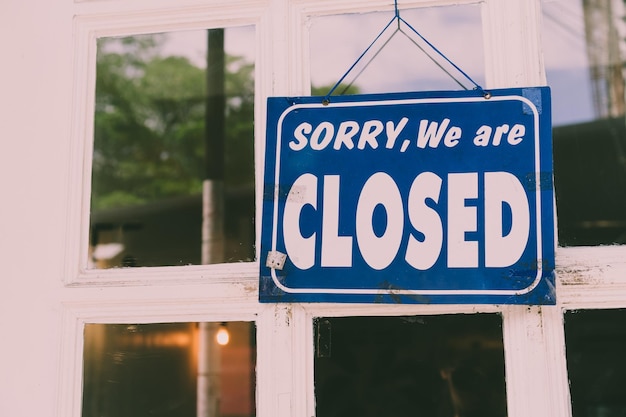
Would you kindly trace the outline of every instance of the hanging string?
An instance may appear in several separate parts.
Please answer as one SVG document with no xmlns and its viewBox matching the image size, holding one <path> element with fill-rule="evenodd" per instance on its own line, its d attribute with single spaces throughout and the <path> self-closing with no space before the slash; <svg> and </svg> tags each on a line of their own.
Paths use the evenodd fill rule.
<svg viewBox="0 0 626 417">
<path fill-rule="evenodd" d="M 367 53 L 390 26 L 396 19 L 395 16 L 383 29 L 376 37 L 373 42 L 369 45 L 357 59 L 331 89 L 324 98 L 323 103 L 329 103 L 329 98 L 335 90 L 360 61 Z"/>
<path fill-rule="evenodd" d="M 440 69 L 447 75 L 451 78 L 463 89 L 467 90 L 464 84 L 450 72 L 417 42 L 407 34 L 401 29 L 397 29 L 402 33 L 416 46 Z M 457 68 L 461 73 L 473 83 L 477 86 L 477 84 L 472 81 L 464 72 Z M 455 68 L 457 67 L 453 64 L 452 64 Z"/>
<path fill-rule="evenodd" d="M 369 60 L 349 84 L 343 89 L 342 94 L 347 90 L 367 67 L 378 55 L 398 31 L 404 35 L 415 45 L 432 61 L 461 87 L 468 90 L 461 82 L 448 71 L 430 54 L 418 43 L 401 28 L 401 23 L 403 23 L 435 52 L 474 85 L 474 89 L 482 92 L 485 98 L 490 98 L 490 94 L 484 91 L 482 87 L 478 84 L 467 74 L 449 59 L 438 49 L 423 36 L 411 25 L 404 19 L 400 15 L 397 0 L 394 0 L 394 16 L 385 26 L 372 42 L 357 59 L 330 90 L 323 99 L 324 104 L 330 103 L 330 97 L 347 76 L 358 64 L 393 23 L 397 21 L 397 27 L 392 34 Z"/>
<path fill-rule="evenodd" d="M 376 52 L 363 66 L 359 71 L 354 77 L 351 82 L 346 85 L 338 95 L 343 95 L 354 83 L 359 77 L 367 68 L 372 61 L 377 57 L 384 48 L 393 38 L 393 33 Z M 329 92 L 329 96 L 332 92 L 332 89 L 330 94 Z M 336 88 L 339 84 L 334 87 Z"/>
<path fill-rule="evenodd" d="M 424 37 L 415 29 L 404 19 L 398 14 L 397 16 L 398 20 L 404 23 L 417 35 L 433 50 L 443 58 L 458 71 L 468 80 L 474 85 L 476 90 L 484 91 L 480 85 L 476 83 L 473 79 L 460 68 L 455 64 L 440 51 L 431 43 Z M 396 5 L 398 1 L 396 0 Z"/>
</svg>

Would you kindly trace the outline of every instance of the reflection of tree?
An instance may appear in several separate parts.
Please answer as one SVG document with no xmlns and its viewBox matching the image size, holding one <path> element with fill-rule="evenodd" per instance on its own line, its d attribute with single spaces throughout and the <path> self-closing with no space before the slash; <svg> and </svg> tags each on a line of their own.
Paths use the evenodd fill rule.
<svg viewBox="0 0 626 417">
<path fill-rule="evenodd" d="M 158 54 L 162 38 L 159 34 L 100 41 L 97 64 L 95 131 L 93 166 L 93 208 L 97 209 L 148 202 L 166 197 L 201 193 L 204 170 L 204 111 L 206 103 L 206 83 L 205 70 L 194 65 L 187 58 L 180 56 L 163 57 Z M 253 185 L 253 116 L 254 94 L 253 65 L 244 61 L 241 57 L 227 56 L 227 67 L 225 83 L 226 105 L 225 183 L 229 186 Z"/>
<path fill-rule="evenodd" d="M 341 83 L 337 87 L 333 93 L 333 95 L 351 95 L 360 93 L 360 88 L 357 86 L 352 84 L 348 85 Z M 314 86 L 311 87 L 311 96 L 326 96 L 328 93 L 335 85 L 327 85 L 318 87 Z"/>
<path fill-rule="evenodd" d="M 201 193 L 205 169 L 205 142 L 206 70 L 195 65 L 183 56 L 161 56 L 159 53 L 166 34 L 154 34 L 117 39 L 105 38 L 99 40 L 97 61 L 95 131 L 93 162 L 92 204 L 94 210 L 140 204 L 171 197 Z M 252 191 L 254 174 L 253 147 L 254 66 L 240 57 L 226 55 L 225 83 L 226 107 L 225 111 L 224 178 L 225 186 L 230 189 L 246 188 Z M 313 95 L 326 95 L 332 86 L 313 87 Z M 340 88 L 346 94 L 358 94 L 358 87 Z"/>
</svg>

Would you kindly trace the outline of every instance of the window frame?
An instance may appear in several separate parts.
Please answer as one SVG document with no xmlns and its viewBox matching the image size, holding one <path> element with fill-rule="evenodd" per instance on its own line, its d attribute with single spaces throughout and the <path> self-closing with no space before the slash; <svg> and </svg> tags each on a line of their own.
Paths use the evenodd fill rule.
<svg viewBox="0 0 626 417">
<path fill-rule="evenodd" d="M 71 155 L 74 161 L 68 174 L 70 187 L 69 207 L 67 223 L 65 286 L 99 286 L 104 284 L 125 286 L 191 282 L 204 282 L 208 274 L 213 280 L 236 279 L 242 276 L 249 278 L 256 272 L 255 262 L 234 263 L 228 264 L 138 268 L 133 271 L 123 268 L 106 270 L 88 269 L 87 264 L 89 233 L 91 186 L 95 104 L 96 54 L 98 38 L 113 36 L 125 36 L 181 30 L 198 30 L 244 26 L 254 26 L 257 31 L 260 23 L 265 17 L 265 10 L 259 5 L 253 8 L 246 4 L 234 8 L 231 2 L 230 8 L 210 7 L 199 8 L 183 7 L 178 10 L 121 11 L 114 13 L 93 12 L 76 15 L 74 19 L 74 85 L 72 107 Z M 261 137 L 263 124 L 256 121 L 263 119 L 259 96 L 262 92 L 262 87 L 255 84 L 254 138 Z M 257 33 L 255 39 L 257 52 L 254 60 L 259 61 L 260 40 Z M 258 192 L 254 202 L 259 206 L 261 197 Z M 260 78 L 260 72 L 255 64 L 255 78 Z M 256 230 L 257 237 L 260 230 L 258 212 Z M 259 158 L 259 150 L 255 147 L 255 159 Z M 92 3 L 90 9 L 100 4 Z M 254 179 L 259 190 L 258 179 Z M 254 246 L 258 246 L 258 236 Z"/>
</svg>

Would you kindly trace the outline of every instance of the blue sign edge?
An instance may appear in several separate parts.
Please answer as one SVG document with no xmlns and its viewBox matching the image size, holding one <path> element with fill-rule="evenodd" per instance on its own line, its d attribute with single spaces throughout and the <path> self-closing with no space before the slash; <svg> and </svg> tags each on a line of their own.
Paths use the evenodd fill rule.
<svg viewBox="0 0 626 417">
<path fill-rule="evenodd" d="M 538 164 L 540 165 L 536 180 L 540 183 L 535 185 L 540 195 L 540 205 L 537 209 L 541 220 L 537 225 L 542 232 L 537 237 L 541 250 L 541 261 L 536 280 L 527 288 L 520 290 L 404 290 L 383 284 L 378 288 L 369 288 L 361 290 L 342 290 L 319 288 L 289 288 L 282 285 L 276 274 L 276 270 L 268 268 L 265 264 L 263 255 L 272 249 L 272 241 L 269 248 L 263 238 L 268 233 L 262 233 L 259 288 L 259 302 L 317 302 L 419 304 L 499 304 L 552 305 L 556 304 L 555 275 L 555 245 L 556 241 L 554 195 L 552 177 L 548 178 L 541 174 L 548 172 L 552 174 L 552 136 L 550 94 L 549 86 L 537 87 L 512 88 L 488 90 L 491 98 L 506 97 L 516 96 L 522 102 L 528 102 L 530 111 L 534 107 L 539 114 L 537 132 L 542 141 L 537 145 L 542 148 Z M 426 101 L 430 99 L 450 99 L 453 103 L 457 98 L 461 102 L 468 100 L 485 99 L 483 91 L 471 90 L 467 91 L 438 91 L 374 94 L 367 94 L 331 97 L 331 106 L 341 103 L 353 103 L 413 100 Z M 323 106 L 323 96 L 306 96 L 302 97 L 268 97 L 268 113 L 267 128 L 277 128 L 280 117 L 301 106 L 310 107 Z M 276 171 L 275 161 L 266 152 L 265 163 L 266 174 L 271 167 L 272 172 Z M 266 184 L 263 200 L 274 198 L 275 186 Z M 284 110 L 273 113 L 269 111 L 271 107 Z M 277 135 L 267 135 L 266 139 L 271 138 L 278 140 Z M 262 224 L 262 230 L 265 231 L 266 225 Z M 264 212 L 261 219 L 265 219 Z"/>
</svg>

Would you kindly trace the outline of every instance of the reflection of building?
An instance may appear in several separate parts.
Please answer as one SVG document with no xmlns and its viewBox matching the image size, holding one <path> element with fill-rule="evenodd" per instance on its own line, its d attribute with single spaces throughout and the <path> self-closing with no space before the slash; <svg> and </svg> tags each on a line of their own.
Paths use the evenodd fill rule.
<svg viewBox="0 0 626 417">
<path fill-rule="evenodd" d="M 560 245 L 575 246 L 619 243 L 626 244 L 626 124 L 622 118 L 596 120 L 591 122 L 557 127 L 553 129 L 555 178 L 555 184 L 559 225 L 559 241 Z"/>
<path fill-rule="evenodd" d="M 96 268 L 106 268 L 126 266 L 160 266 L 197 265 L 201 263 L 202 236 L 202 196 L 197 195 L 169 199 L 142 205 L 93 212 L 91 223 L 92 260 Z M 253 194 L 252 190 L 239 189 L 228 191 L 224 202 L 226 209 L 224 224 L 224 254 L 229 262 L 254 260 L 254 229 Z"/>
<path fill-rule="evenodd" d="M 626 224 L 624 217 L 626 205 L 626 126 L 622 119 L 605 119 L 583 124 L 555 127 L 554 132 L 554 158 L 559 219 L 560 243 L 574 246 L 626 242 Z M 189 265 L 200 265 L 201 247 L 202 201 L 200 195 L 173 199 L 145 205 L 95 212 L 92 217 L 92 256 L 97 268 L 129 266 Z M 225 251 L 229 259 L 244 260 L 253 260 L 254 232 L 251 228 L 254 215 L 250 205 L 241 201 L 251 198 L 251 193 L 243 193 L 226 195 L 227 209 Z"/>
<path fill-rule="evenodd" d="M 595 111 L 598 118 L 621 116 L 625 114 L 624 96 L 625 92 L 624 83 L 624 64 L 626 53 L 626 46 L 624 42 L 626 38 L 626 26 L 623 0 L 583 0 L 585 24 L 585 33 L 592 85 L 592 91 Z"/>
</svg>

